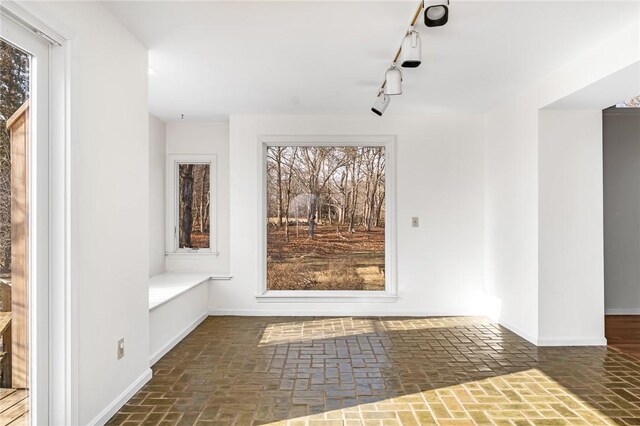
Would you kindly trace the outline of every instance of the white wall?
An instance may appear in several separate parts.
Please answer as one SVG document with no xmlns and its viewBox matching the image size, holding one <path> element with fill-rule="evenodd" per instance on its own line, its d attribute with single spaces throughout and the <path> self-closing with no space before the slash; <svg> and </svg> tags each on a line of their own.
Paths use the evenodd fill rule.
<svg viewBox="0 0 640 426">
<path fill-rule="evenodd" d="M 148 153 L 149 131 L 147 101 L 147 50 L 108 12 L 97 2 L 41 2 L 41 6 L 75 33 L 71 49 L 71 123 L 72 164 L 71 179 L 76 191 L 77 205 L 71 216 L 74 256 L 71 266 L 73 287 L 77 289 L 78 349 L 77 373 L 78 399 L 78 424 L 84 425 L 93 421 L 136 380 L 149 377 L 148 294 L 148 210 L 149 192 Z M 125 337 L 125 358 L 117 360 L 117 340 Z"/>
<path fill-rule="evenodd" d="M 481 115 L 386 116 L 382 118 L 368 115 L 269 116 L 232 115 L 230 119 L 230 157 L 231 264 L 232 281 L 213 283 L 210 294 L 210 307 L 214 313 L 259 314 L 387 314 L 409 315 L 478 313 L 483 284 L 484 212 L 483 121 Z M 258 263 L 260 252 L 258 245 L 261 187 L 258 157 L 260 153 L 259 135 L 380 135 L 397 134 L 396 154 L 397 250 L 397 276 L 399 299 L 394 303 L 258 303 L 255 298 L 259 278 Z M 411 228 L 411 216 L 420 216 L 420 228 Z"/>
<path fill-rule="evenodd" d="M 166 232 L 165 221 L 166 214 L 165 197 L 166 190 L 165 181 L 166 147 L 166 126 L 164 122 L 152 114 L 149 114 L 149 276 L 158 275 L 166 271 L 165 258 L 165 236 Z"/>
<path fill-rule="evenodd" d="M 488 296 L 495 299 L 496 310 L 491 314 L 504 325 L 530 340 L 534 340 L 538 333 L 537 324 L 538 307 L 537 230 L 538 213 L 537 196 L 537 117 L 522 114 L 522 105 L 510 105 L 502 109 L 494 111 L 487 115 L 486 140 L 486 291 Z"/>
<path fill-rule="evenodd" d="M 539 345 L 565 344 L 604 344 L 604 292 L 602 176 L 602 114 L 600 110 L 541 110 L 539 116 L 539 139 L 538 152 L 539 174 L 538 188 L 539 192 L 539 306 L 545 310 L 539 316 Z"/>
<path fill-rule="evenodd" d="M 634 109 L 619 110 L 605 110 L 603 115 L 604 139 L 604 183 L 605 279 L 605 309 L 608 314 L 640 314 L 640 239 L 640 110 Z"/>
<path fill-rule="evenodd" d="M 167 155 L 176 154 L 215 154 L 217 158 L 217 194 L 212 192 L 212 198 L 217 196 L 217 223 L 215 228 L 217 232 L 218 255 L 207 256 L 167 255 L 166 266 L 167 271 L 194 271 L 209 272 L 215 275 L 228 275 L 230 267 L 229 218 L 229 124 L 225 122 L 202 123 L 198 122 L 169 122 L 166 126 Z"/>
<path fill-rule="evenodd" d="M 553 147 L 545 135 L 539 136 L 539 110 L 589 88 L 613 74 L 628 67 L 633 67 L 640 59 L 640 27 L 637 21 L 628 27 L 612 30 L 612 36 L 595 46 L 588 46 L 555 72 L 536 81 L 487 114 L 486 153 L 487 187 L 486 209 L 487 263 L 486 290 L 501 308 L 497 316 L 500 322 L 530 340 L 547 344 L 558 344 L 558 337 L 581 336 L 601 342 L 604 337 L 601 325 L 602 309 L 590 309 L 594 306 L 603 306 L 602 293 L 580 291 L 581 263 L 575 262 L 565 266 L 570 269 L 541 270 L 548 266 L 539 259 L 552 259 L 556 245 L 539 245 L 539 237 L 548 235 L 561 223 L 573 222 L 592 227 L 589 242 L 596 245 L 596 235 L 602 232 L 602 221 L 598 221 L 598 214 L 567 209 L 558 215 L 546 216 L 547 205 L 539 206 L 539 185 L 563 179 L 562 169 L 549 160 L 550 156 L 566 154 L 566 146 L 557 147 L 558 152 L 544 151 Z M 582 259 L 593 258 L 598 247 L 585 245 L 579 237 L 562 241 L 564 249 L 577 251 Z M 562 186 L 542 200 L 545 204 L 554 198 L 573 197 L 574 184 L 583 187 L 575 181 Z M 571 157 L 573 170 L 582 171 L 595 164 L 592 150 L 586 157 Z M 559 318 L 554 325 L 548 326 L 547 318 L 557 318 L 555 309 L 563 304 L 575 306 L 575 311 Z M 593 186 L 580 202 L 597 209 L 596 196 L 601 187 Z M 554 295 L 554 287 L 565 286 L 561 301 L 541 296 L 541 292 Z M 578 97 L 569 102 L 574 109 L 595 99 L 590 96 Z M 626 87 L 629 98 L 636 92 L 638 80 L 631 78 Z M 588 177 L 591 182 L 600 169 L 596 167 Z M 600 109 L 608 105 L 588 105 L 587 109 Z M 588 330 L 578 323 L 587 318 Z M 540 164 L 539 147 L 546 161 Z M 568 277 L 575 282 L 562 282 Z M 590 135 L 587 143 L 594 143 Z M 546 215 L 538 218 L 539 211 Z"/>
</svg>

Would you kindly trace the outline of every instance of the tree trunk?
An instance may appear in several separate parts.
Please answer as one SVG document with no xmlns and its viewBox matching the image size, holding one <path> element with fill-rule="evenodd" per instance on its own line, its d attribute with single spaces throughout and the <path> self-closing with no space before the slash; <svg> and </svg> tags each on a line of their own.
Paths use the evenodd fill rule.
<svg viewBox="0 0 640 426">
<path fill-rule="evenodd" d="M 287 186 L 285 202 L 285 211 L 284 209 L 285 221 L 284 225 L 285 227 L 285 241 L 289 243 L 289 214 L 290 202 L 291 194 L 290 183 L 291 182 L 288 182 Z M 289 177 L 289 181 L 290 181 L 292 177 Z"/>
<path fill-rule="evenodd" d="M 317 199 L 315 195 L 310 195 L 310 202 L 308 212 L 308 238 L 313 239 L 315 236 L 316 214 L 317 210 Z"/>
<path fill-rule="evenodd" d="M 180 225 L 179 246 L 180 248 L 191 247 L 191 238 L 193 222 L 193 179 L 193 164 L 182 164 L 180 167 Z"/>
<path fill-rule="evenodd" d="M 375 222 L 375 226 L 378 227 L 380 226 L 382 207 L 384 205 L 385 199 L 385 194 L 384 189 L 380 194 L 377 206 L 376 217 Z"/>
<path fill-rule="evenodd" d="M 353 233 L 355 232 L 355 218 L 357 208 L 358 192 L 358 181 L 357 177 L 359 176 L 360 168 L 359 162 L 357 165 L 357 173 L 356 170 L 356 161 L 354 161 L 353 166 L 353 172 L 351 178 L 352 188 L 352 192 L 351 209 L 351 213 L 348 232 Z"/>
<path fill-rule="evenodd" d="M 210 202 L 210 197 L 209 193 L 206 197 L 205 209 L 204 224 L 203 232 L 205 233 L 209 233 L 210 231 Z"/>
<path fill-rule="evenodd" d="M 346 221 L 346 217 L 348 209 L 348 187 L 349 167 L 345 165 L 345 172 L 341 180 L 341 186 L 343 198 L 343 207 L 340 212 L 339 224 L 344 225 Z"/>
<path fill-rule="evenodd" d="M 202 179 L 200 191 L 199 208 L 200 232 L 205 234 L 206 224 L 206 219 L 208 215 L 208 211 L 206 210 L 208 202 L 207 197 L 209 191 L 208 190 L 207 186 L 209 167 L 205 165 L 202 175 Z"/>
<path fill-rule="evenodd" d="M 369 173 L 367 173 L 365 192 L 364 200 L 362 210 L 362 223 L 366 226 L 369 222 L 370 212 L 369 208 L 370 192 L 370 186 L 371 186 Z M 367 225 L 367 231 L 371 230 Z"/>
<path fill-rule="evenodd" d="M 379 159 L 378 162 L 375 166 L 372 166 L 372 175 L 375 169 L 375 177 L 371 185 L 371 192 L 370 196 L 368 200 L 369 204 L 367 221 L 366 222 L 367 231 L 370 231 L 372 227 L 374 218 L 373 216 L 376 211 L 375 209 L 376 205 L 375 206 L 377 192 L 380 178 L 379 165 Z"/>
<path fill-rule="evenodd" d="M 286 202 L 284 214 L 285 214 L 285 241 L 289 243 L 289 215 L 291 196 L 292 190 L 293 174 L 293 170 L 296 157 L 297 153 L 297 148 L 294 149 L 289 165 L 288 170 L 288 174 L 286 190 Z"/>
<path fill-rule="evenodd" d="M 282 176 L 282 147 L 278 147 L 277 150 L 276 164 L 277 176 L 277 223 L 278 227 L 282 227 L 283 221 L 283 199 Z"/>
<path fill-rule="evenodd" d="M 323 223 L 322 218 L 322 200 L 318 194 L 316 206 L 316 222 L 319 226 L 320 225 Z"/>
</svg>

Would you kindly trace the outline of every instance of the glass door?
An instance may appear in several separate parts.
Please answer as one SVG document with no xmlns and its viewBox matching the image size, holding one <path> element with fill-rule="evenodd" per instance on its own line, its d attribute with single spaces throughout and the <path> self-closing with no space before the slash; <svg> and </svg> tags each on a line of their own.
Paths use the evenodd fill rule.
<svg viewBox="0 0 640 426">
<path fill-rule="evenodd" d="M 49 46 L 47 42 L 4 16 L 0 16 L 0 424 L 47 424 L 48 415 L 48 356 L 48 334 L 47 329 L 48 307 L 48 68 Z"/>
</svg>

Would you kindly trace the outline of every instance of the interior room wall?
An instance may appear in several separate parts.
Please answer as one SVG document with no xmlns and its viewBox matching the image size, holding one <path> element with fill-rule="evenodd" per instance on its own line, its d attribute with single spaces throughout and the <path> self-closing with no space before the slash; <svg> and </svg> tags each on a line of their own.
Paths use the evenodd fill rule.
<svg viewBox="0 0 640 426">
<path fill-rule="evenodd" d="M 229 122 L 169 122 L 166 126 L 167 155 L 176 154 L 212 154 L 217 156 L 217 169 L 216 173 L 217 185 L 217 194 L 212 194 L 212 197 L 217 197 L 217 223 L 215 228 L 218 233 L 217 237 L 218 255 L 204 256 L 167 255 L 166 267 L 167 271 L 194 271 L 211 273 L 213 275 L 228 275 L 230 267 L 229 202 Z"/>
<path fill-rule="evenodd" d="M 381 118 L 369 114 L 357 115 L 276 116 L 272 115 L 232 115 L 230 119 L 230 197 L 231 267 L 232 281 L 213 283 L 210 293 L 210 307 L 213 314 L 274 314 L 281 315 L 350 314 L 411 315 L 474 314 L 480 311 L 484 274 L 484 205 L 483 116 L 462 114 L 406 116 L 385 115 Z M 256 300 L 259 278 L 258 262 L 261 252 L 258 242 L 262 193 L 259 157 L 261 150 L 258 135 L 396 135 L 397 277 L 399 299 L 394 303 L 334 303 L 313 301 L 309 303 L 260 303 Z M 411 228 L 412 216 L 420 217 L 420 228 Z"/>
<path fill-rule="evenodd" d="M 538 216 L 537 183 L 537 114 L 523 114 L 523 105 L 511 104 L 488 114 L 486 118 L 486 212 L 486 270 L 486 295 L 493 299 L 494 311 L 490 313 L 505 326 L 531 341 L 535 341 L 538 333 L 538 277 L 537 226 Z"/>
<path fill-rule="evenodd" d="M 149 237 L 149 165 L 148 69 L 146 48 L 121 25 L 99 2 L 43 2 L 37 5 L 75 33 L 70 49 L 71 71 L 70 85 L 72 186 L 76 202 L 71 213 L 73 256 L 71 266 L 72 284 L 76 292 L 78 361 L 72 366 L 77 372 L 77 424 L 104 424 L 118 401 L 150 378 L 149 360 L 148 311 Z M 117 342 L 122 337 L 125 341 L 125 357 L 117 360 Z"/>
<path fill-rule="evenodd" d="M 604 224 L 605 308 L 607 314 L 640 314 L 640 239 L 640 109 L 607 109 L 603 114 L 604 180 Z"/>
<path fill-rule="evenodd" d="M 165 225 L 166 211 L 165 199 L 166 187 L 165 167 L 166 163 L 166 124 L 154 115 L 149 114 L 149 276 L 158 275 L 166 271 L 165 258 L 165 234 L 166 229 Z"/>
<path fill-rule="evenodd" d="M 539 116 L 539 137 L 538 154 L 539 176 L 538 185 L 539 245 L 539 306 L 544 309 L 539 316 L 539 345 L 566 344 L 605 345 L 603 325 L 603 245 L 602 158 L 602 129 L 601 110 L 591 110 L 541 110 Z"/>
<path fill-rule="evenodd" d="M 540 269 L 546 266 L 539 259 L 551 259 L 553 248 L 539 242 L 540 236 L 545 236 L 562 222 L 575 221 L 583 226 L 592 226 L 594 235 L 602 230 L 602 224 L 592 212 L 564 211 L 561 215 L 539 218 L 539 182 L 553 182 L 562 179 L 563 171 L 551 162 L 540 163 L 539 149 L 551 146 L 539 135 L 539 114 L 540 110 L 587 88 L 622 70 L 634 66 L 640 58 L 640 26 L 636 22 L 623 28 L 612 28 L 611 37 L 594 46 L 587 46 L 553 73 L 542 78 L 487 113 L 486 154 L 487 186 L 486 209 L 486 292 L 500 308 L 496 316 L 501 323 L 529 340 L 543 344 L 561 344 L 564 336 L 580 336 L 581 342 L 564 342 L 577 343 L 603 342 L 602 309 L 587 311 L 591 306 L 604 306 L 602 292 L 583 292 L 578 282 L 582 275 L 582 263 L 574 262 L 552 274 Z M 578 318 L 587 319 L 588 330 L 567 315 L 560 317 L 554 326 L 540 328 L 540 319 L 553 314 L 559 303 L 574 304 L 581 298 L 592 299 L 578 303 Z M 581 239 L 574 239 L 564 247 L 580 251 L 582 259 L 593 258 L 585 251 L 602 249 L 595 246 L 597 238 L 592 238 L 589 245 L 580 245 Z M 567 158 L 577 170 L 593 162 L 593 152 L 589 156 Z M 557 188 L 571 199 L 571 183 Z M 572 108 L 579 109 L 580 104 L 594 98 L 587 96 L 579 102 L 575 99 Z M 555 294 L 563 299 L 554 301 L 540 294 Z M 597 208 L 594 192 L 589 197 L 591 207 Z M 566 286 L 564 291 L 555 293 L 557 286 Z M 566 147 L 560 146 L 557 154 L 562 155 Z M 628 93 L 635 89 L 632 85 L 627 85 Z M 569 283 L 561 281 L 568 277 L 573 281 Z M 553 197 L 562 197 L 562 193 L 556 193 Z"/>
</svg>

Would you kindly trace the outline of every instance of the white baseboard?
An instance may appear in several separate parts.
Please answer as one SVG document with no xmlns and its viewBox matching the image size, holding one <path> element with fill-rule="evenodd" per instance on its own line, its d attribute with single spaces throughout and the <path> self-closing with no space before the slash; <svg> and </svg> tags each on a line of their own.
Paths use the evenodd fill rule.
<svg viewBox="0 0 640 426">
<path fill-rule="evenodd" d="M 376 309 L 367 311 L 331 310 L 315 310 L 311 309 L 299 310 L 266 309 L 268 310 L 246 309 L 209 309 L 209 315 L 214 316 L 278 316 L 285 317 L 289 316 L 302 317 L 320 316 L 337 317 L 341 316 L 366 317 L 435 317 L 458 316 L 485 316 L 476 312 L 462 312 L 458 311 L 454 312 L 446 311 L 437 312 L 421 311 L 393 311 L 381 309 Z"/>
<path fill-rule="evenodd" d="M 152 366 L 190 333 L 201 323 L 210 315 L 208 313 L 204 313 L 184 329 L 170 341 L 157 351 L 150 357 L 150 366 Z"/>
<path fill-rule="evenodd" d="M 561 337 L 557 338 L 538 338 L 522 331 L 522 330 L 503 320 L 499 320 L 499 324 L 533 344 L 540 347 L 563 346 L 607 346 L 607 339 L 603 337 L 585 338 Z"/>
<path fill-rule="evenodd" d="M 533 344 L 537 346 L 538 345 L 538 341 L 537 337 L 531 335 L 523 331 L 517 327 L 510 323 L 501 319 L 496 321 L 502 326 Z"/>
<path fill-rule="evenodd" d="M 617 309 L 613 308 L 611 309 L 605 309 L 605 315 L 640 315 L 640 308 L 622 309 Z"/>
<path fill-rule="evenodd" d="M 97 416 L 93 420 L 89 422 L 89 426 L 101 426 L 107 423 L 113 415 L 115 415 L 121 407 L 135 395 L 152 377 L 152 372 L 151 368 L 149 368 L 139 377 L 113 401 Z"/>
<path fill-rule="evenodd" d="M 544 338 L 538 339 L 538 346 L 544 346 L 548 347 L 555 346 L 606 346 L 607 342 L 606 338 L 602 337 L 595 337 L 593 338 Z"/>
</svg>

